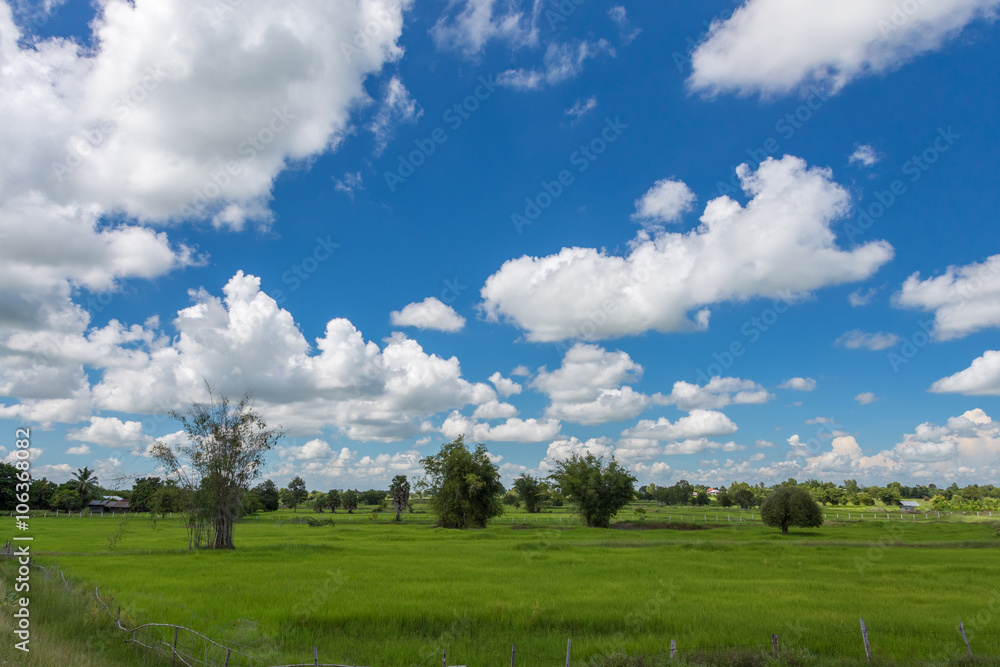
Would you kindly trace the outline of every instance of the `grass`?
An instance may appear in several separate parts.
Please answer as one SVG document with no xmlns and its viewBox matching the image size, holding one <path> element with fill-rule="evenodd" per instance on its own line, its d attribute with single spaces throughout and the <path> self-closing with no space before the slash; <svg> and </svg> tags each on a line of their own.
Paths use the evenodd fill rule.
<svg viewBox="0 0 1000 667">
<path fill-rule="evenodd" d="M 448 531 L 423 523 L 372 522 L 364 513 L 325 515 L 336 523 L 314 526 L 271 518 L 248 520 L 237 526 L 235 552 L 187 551 L 183 528 L 177 518 L 152 523 L 134 516 L 113 550 L 110 538 L 119 529 L 121 518 L 31 519 L 35 554 L 42 563 L 57 562 L 72 581 L 115 597 L 129 620 L 178 623 L 225 641 L 247 645 L 268 662 L 312 660 L 312 646 L 319 646 L 321 660 L 367 665 L 432 665 L 447 648 L 449 664 L 509 664 L 511 644 L 518 645 L 518 666 L 563 664 L 569 636 L 574 665 L 659 664 L 673 638 L 686 660 L 708 660 L 731 651 L 755 666 L 770 650 L 771 633 L 778 633 L 785 656 L 779 664 L 854 664 L 864 659 L 858 618 L 865 617 L 877 658 L 909 665 L 938 656 L 940 665 L 966 652 L 956 626 L 962 620 L 977 654 L 999 656 L 1000 572 L 996 567 L 999 521 L 847 521 L 785 536 L 761 525 L 696 522 L 699 530 L 677 530 L 696 509 L 685 508 L 633 522 L 640 530 L 592 530 L 564 521 L 498 523 L 479 531 Z M 66 618 L 67 613 L 44 609 L 36 615 Z M 283 519 L 317 514 L 281 511 Z"/>
</svg>

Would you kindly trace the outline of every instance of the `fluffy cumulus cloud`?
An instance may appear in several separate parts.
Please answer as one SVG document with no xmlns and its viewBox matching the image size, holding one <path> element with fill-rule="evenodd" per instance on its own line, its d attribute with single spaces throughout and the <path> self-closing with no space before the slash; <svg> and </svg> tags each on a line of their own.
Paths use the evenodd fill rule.
<svg viewBox="0 0 1000 667">
<path fill-rule="evenodd" d="M 268 203 L 275 178 L 289 166 L 331 149 L 350 126 L 350 113 L 367 99 L 363 81 L 403 54 L 397 43 L 408 0 L 340 0 L 330 3 L 246 1 L 239 6 L 183 0 L 167 3 L 139 3 L 111 0 L 95 4 L 91 46 L 59 38 L 34 39 L 16 26 L 8 3 L 0 3 L 0 117 L 0 153 L 19 156 L 0 165 L 0 308 L 0 393 L 21 397 L 19 404 L 0 406 L 0 417 L 28 419 L 43 423 L 85 420 L 95 407 L 83 367 L 123 369 L 149 355 L 168 355 L 168 349 L 151 349 L 154 326 L 91 328 L 88 298 L 115 291 L 128 279 L 152 279 L 205 260 L 190 248 L 169 238 L 162 226 L 176 220 L 200 218 L 220 227 L 240 229 L 249 221 L 269 225 Z M 367 28 L 368 39 L 354 43 L 358 26 Z"/>
<path fill-rule="evenodd" d="M 489 320 L 507 320 L 526 330 L 528 340 L 551 341 L 572 338 L 595 340 L 638 334 L 651 330 L 670 332 L 706 329 L 712 304 L 763 297 L 787 299 L 789 294 L 804 295 L 821 287 L 866 279 L 893 256 L 892 246 L 880 240 L 847 250 L 839 249 L 831 223 L 851 210 L 848 192 L 833 181 L 830 170 L 808 167 L 800 158 L 786 156 L 779 160 L 767 158 L 756 171 L 742 164 L 737 171 L 749 200 L 745 207 L 725 195 L 707 203 L 698 228 L 688 233 L 640 232 L 626 256 L 613 255 L 597 249 L 573 247 L 545 257 L 526 256 L 510 260 L 488 279 L 481 291 L 484 312 Z"/>
<path fill-rule="evenodd" d="M 390 315 L 391 321 L 394 326 L 404 326 L 450 332 L 458 332 L 464 327 L 466 320 L 461 316 L 450 306 L 445 304 L 435 297 L 428 297 L 424 301 L 409 304 L 400 311 L 393 311 Z"/>
<path fill-rule="evenodd" d="M 633 219 L 649 222 L 676 222 L 686 212 L 691 210 L 696 200 L 696 196 L 684 182 L 672 179 L 663 179 L 658 181 L 639 199 L 635 201 L 636 211 L 633 215 Z"/>
<path fill-rule="evenodd" d="M 500 423 L 494 425 L 478 421 L 475 415 L 471 418 L 461 415 L 458 411 L 454 411 L 445 420 L 439 431 L 446 437 L 452 439 L 463 436 L 471 442 L 510 442 L 533 443 L 551 440 L 559 435 L 561 426 L 557 419 L 538 419 L 534 418 L 524 419 L 509 417 Z M 486 414 L 483 418 L 491 418 Z"/>
<path fill-rule="evenodd" d="M 548 417 L 584 424 L 595 424 L 631 418 L 639 414 L 648 404 L 649 398 L 627 386 L 621 386 L 641 380 L 643 368 L 622 351 L 610 352 L 597 345 L 577 343 L 566 352 L 561 367 L 551 372 L 544 368 L 540 369 L 532 383 L 532 387 L 548 395 L 551 401 L 544 414 Z"/>
<path fill-rule="evenodd" d="M 779 388 L 782 388 L 808 392 L 813 391 L 816 387 L 816 382 L 813 378 L 793 377 L 786 380 L 779 385 Z"/>
<path fill-rule="evenodd" d="M 312 439 L 301 445 L 280 445 L 276 448 L 277 460 L 265 472 L 265 476 L 280 481 L 289 480 L 295 476 L 301 476 L 309 488 L 324 488 L 342 486 L 347 482 L 366 482 L 387 484 L 392 477 L 399 474 L 414 476 L 424 471 L 419 461 L 421 455 L 414 450 L 363 456 L 347 447 L 336 449 L 323 439 Z"/>
<path fill-rule="evenodd" d="M 539 465 L 539 469 L 543 474 L 547 474 L 553 470 L 556 462 L 566 460 L 575 455 L 584 456 L 591 454 L 599 458 L 608 459 L 615 454 L 615 448 L 609 439 L 604 437 L 592 438 L 585 441 L 580 440 L 574 436 L 568 439 L 555 440 L 548 445 L 545 457 Z"/>
<path fill-rule="evenodd" d="M 963 266 L 949 266 L 943 275 L 922 280 L 918 272 L 907 278 L 899 292 L 894 295 L 893 301 L 896 306 L 934 312 L 932 335 L 939 340 L 950 340 L 959 338 L 983 329 L 1000 327 L 1000 255 L 993 255 L 982 262 Z"/>
<path fill-rule="evenodd" d="M 97 445 L 114 449 L 131 448 L 143 448 L 152 441 L 152 437 L 144 433 L 141 422 L 137 421 L 128 421 L 124 422 L 114 417 L 96 417 L 90 417 L 90 422 L 88 426 L 70 431 L 67 436 L 68 439 Z"/>
<path fill-rule="evenodd" d="M 966 395 L 1000 395 L 1000 350 L 986 350 L 981 357 L 976 358 L 968 368 L 934 382 L 929 390 L 936 393 L 958 393 Z"/>
<path fill-rule="evenodd" d="M 919 478 L 929 478 L 941 475 L 947 479 L 964 478 L 985 481 L 996 476 L 1000 459 L 1000 424 L 994 421 L 982 410 L 977 408 L 950 419 L 943 426 L 928 422 L 919 425 L 913 433 L 905 434 L 903 439 L 893 450 L 900 460 L 906 463 L 910 473 Z"/>
<path fill-rule="evenodd" d="M 733 404 L 763 404 L 771 399 L 772 395 L 760 385 L 752 381 L 733 377 L 714 377 L 703 386 L 682 381 L 675 382 L 669 395 L 655 397 L 656 402 L 668 405 L 676 405 L 679 409 L 691 412 L 697 409 L 711 410 L 720 408 Z"/>
<path fill-rule="evenodd" d="M 495 372 L 489 379 L 496 389 L 497 393 L 505 397 L 512 395 L 520 394 L 523 388 L 522 385 L 511 379 L 505 377 L 499 372 Z"/>
<path fill-rule="evenodd" d="M 206 399 L 203 377 L 211 377 L 217 391 L 233 395 L 255 387 L 255 397 L 270 422 L 291 425 L 300 433 L 331 427 L 356 440 L 394 441 L 435 430 L 427 419 L 437 413 L 496 401 L 497 395 L 490 385 L 465 381 L 458 360 L 426 353 L 416 341 L 396 332 L 381 345 L 363 339 L 362 334 L 347 319 L 331 319 L 313 347 L 303 336 L 291 314 L 260 289 L 258 278 L 238 272 L 225 286 L 222 299 L 204 290 L 192 291 L 193 305 L 178 312 L 173 324 L 177 334 L 169 338 L 140 327 L 132 330 L 110 326 L 82 339 L 55 340 L 48 358 L 38 358 L 55 377 L 79 375 L 80 389 L 63 403 L 40 406 L 30 401 L 0 406 L 0 417 L 49 409 L 52 421 L 80 422 L 80 411 L 105 410 L 143 414 L 163 414 L 190 401 Z M 138 423 L 96 417 L 88 427 L 75 431 L 77 439 L 94 443 L 99 436 L 123 443 L 129 434 L 139 437 Z M 99 378 L 92 386 L 82 368 L 94 369 Z"/>
<path fill-rule="evenodd" d="M 667 419 L 662 417 L 656 420 L 641 420 L 633 427 L 622 432 L 623 438 L 638 438 L 663 441 L 726 435 L 734 433 L 738 430 L 737 425 L 723 413 L 717 411 L 694 409 L 686 416 L 680 418 L 672 423 Z"/>
<path fill-rule="evenodd" d="M 948 0 L 901 2 L 894 0 L 842 0 L 832 3 L 821 0 L 747 0 L 727 19 L 713 22 L 707 35 L 692 54 L 692 70 L 688 83 L 693 90 L 714 94 L 725 92 L 771 95 L 791 92 L 813 83 L 834 92 L 858 76 L 893 70 L 920 54 L 940 47 L 972 21 L 981 18 L 993 18 L 999 0 Z"/>
<path fill-rule="evenodd" d="M 866 332 L 859 329 L 855 329 L 845 333 L 836 339 L 834 344 L 849 349 L 864 349 L 876 351 L 886 349 L 894 346 L 899 341 L 899 337 L 895 334 L 882 332 Z"/>
</svg>

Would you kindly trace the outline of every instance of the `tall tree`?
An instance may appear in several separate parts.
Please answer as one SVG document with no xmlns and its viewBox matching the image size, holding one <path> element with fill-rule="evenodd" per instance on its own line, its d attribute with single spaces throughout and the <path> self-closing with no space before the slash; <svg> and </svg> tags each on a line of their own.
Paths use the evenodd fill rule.
<svg viewBox="0 0 1000 667">
<path fill-rule="evenodd" d="M 297 512 L 297 506 L 303 502 L 308 498 L 308 492 L 304 480 L 300 477 L 296 475 L 287 486 L 289 493 L 288 497 L 289 503 L 292 507 L 293 511 Z"/>
<path fill-rule="evenodd" d="M 396 521 L 401 520 L 401 513 L 407 509 L 410 493 L 410 484 L 405 475 L 396 475 L 393 479 L 389 491 L 389 496 L 391 499 L 393 510 L 396 514 Z"/>
<path fill-rule="evenodd" d="M 353 513 L 353 510 L 357 509 L 359 498 L 359 494 L 354 490 L 346 490 L 341 495 L 341 503 L 343 507 L 349 514 Z"/>
<path fill-rule="evenodd" d="M 514 481 L 514 488 L 528 513 L 536 513 L 540 511 L 542 493 L 542 489 L 540 480 L 524 473 Z"/>
<path fill-rule="evenodd" d="M 233 533 L 242 495 L 248 491 L 250 483 L 258 476 L 266 454 L 284 433 L 279 429 L 269 428 L 263 418 L 254 408 L 250 393 L 246 394 L 234 405 L 226 395 L 217 395 L 208 386 L 209 402 L 193 404 L 185 413 L 171 412 L 170 416 L 179 421 L 187 435 L 187 441 L 173 446 L 160 442 L 154 443 L 152 454 L 185 489 L 190 547 L 234 548 Z"/>
<path fill-rule="evenodd" d="M 277 510 L 280 506 L 280 499 L 278 490 L 275 483 L 269 479 L 253 488 L 253 493 L 256 495 L 264 510 L 269 512 Z"/>
<path fill-rule="evenodd" d="M 567 460 L 557 461 L 554 472 L 549 476 L 559 487 L 561 491 L 575 506 L 590 527 L 609 528 L 611 518 L 634 499 L 636 478 L 613 458 L 606 466 L 601 459 L 589 452 L 584 458 L 575 453 Z"/>
<path fill-rule="evenodd" d="M 73 477 L 72 484 L 79 496 L 82 503 L 87 503 L 98 487 L 98 480 L 91 469 L 85 467 L 72 474 Z"/>
<path fill-rule="evenodd" d="M 157 477 L 150 476 L 148 477 L 136 479 L 133 485 L 132 493 L 129 499 L 129 507 L 131 511 L 145 512 L 150 511 L 152 507 L 152 500 L 155 493 L 161 484 L 161 480 Z"/>
<path fill-rule="evenodd" d="M 339 490 L 331 489 L 326 495 L 326 502 L 332 513 L 335 513 L 337 507 L 341 505 L 341 494 Z"/>
<path fill-rule="evenodd" d="M 485 527 L 488 520 L 504 513 L 501 498 L 505 490 L 501 483 L 498 468 L 490 459 L 486 448 L 481 444 L 471 453 L 464 443 L 464 439 L 461 435 L 453 442 L 443 445 L 438 454 L 420 459 L 425 469 L 431 495 L 430 503 L 437 515 L 439 525 L 446 528 L 458 528 Z"/>
<path fill-rule="evenodd" d="M 761 519 L 765 525 L 781 528 L 782 534 L 787 534 L 789 526 L 810 527 L 820 527 L 823 523 L 822 509 L 806 488 L 789 486 L 782 486 L 771 493 L 761 505 Z"/>
</svg>

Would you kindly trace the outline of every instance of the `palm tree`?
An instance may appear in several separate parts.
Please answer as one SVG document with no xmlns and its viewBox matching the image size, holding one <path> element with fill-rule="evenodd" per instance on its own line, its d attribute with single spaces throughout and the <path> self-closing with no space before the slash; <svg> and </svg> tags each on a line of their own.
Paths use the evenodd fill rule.
<svg viewBox="0 0 1000 667">
<path fill-rule="evenodd" d="M 76 473 L 72 473 L 74 478 L 73 482 L 83 502 L 87 502 L 90 496 L 98 487 L 98 479 L 94 476 L 94 472 L 85 466 L 84 468 L 78 469 Z"/>
</svg>

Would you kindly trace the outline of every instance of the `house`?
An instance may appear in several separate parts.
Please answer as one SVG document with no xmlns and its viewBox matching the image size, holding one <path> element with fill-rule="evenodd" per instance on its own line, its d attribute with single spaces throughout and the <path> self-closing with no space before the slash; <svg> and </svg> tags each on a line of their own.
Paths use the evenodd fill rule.
<svg viewBox="0 0 1000 667">
<path fill-rule="evenodd" d="M 901 512 L 917 512 L 920 510 L 920 506 L 917 501 L 904 500 L 900 501 Z"/>
<path fill-rule="evenodd" d="M 714 488 L 709 488 L 705 491 L 708 495 L 713 497 L 718 495 L 719 494 L 719 490 Z"/>
<path fill-rule="evenodd" d="M 117 496 L 105 496 L 99 500 L 93 500 L 88 503 L 87 508 L 91 513 L 98 513 L 122 511 L 128 511 L 128 500 Z"/>
</svg>

